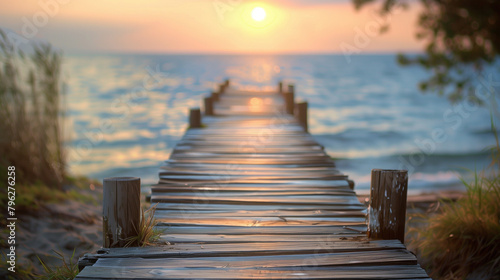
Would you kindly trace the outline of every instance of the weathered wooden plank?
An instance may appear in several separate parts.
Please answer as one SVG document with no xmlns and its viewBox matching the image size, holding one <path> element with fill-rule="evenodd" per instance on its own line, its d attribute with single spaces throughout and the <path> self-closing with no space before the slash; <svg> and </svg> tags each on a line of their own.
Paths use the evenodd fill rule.
<svg viewBox="0 0 500 280">
<path fill-rule="evenodd" d="M 174 194 L 177 193 L 184 193 L 189 194 L 196 193 L 201 196 L 203 196 L 207 193 L 217 193 L 229 196 L 230 195 L 251 195 L 255 193 L 259 193 L 264 196 L 269 195 L 320 195 L 343 196 L 350 196 L 355 195 L 354 190 L 348 189 L 347 182 L 346 182 L 345 186 L 339 187 L 315 187 L 313 188 L 309 187 L 305 189 L 303 187 L 291 186 L 285 186 L 251 187 L 244 187 L 244 185 L 240 185 L 240 187 L 228 187 L 223 184 L 216 186 L 183 185 L 179 185 L 175 186 L 170 184 L 156 185 L 151 188 L 153 192 Z"/>
<path fill-rule="evenodd" d="M 284 217 L 221 217 L 201 218 L 196 215 L 182 215 L 184 216 L 163 218 L 158 217 L 157 220 L 159 225 L 191 225 L 214 226 L 234 226 L 249 227 L 254 226 L 263 227 L 274 226 L 307 225 L 312 227 L 317 226 L 327 226 L 325 225 L 339 226 L 362 225 L 366 223 L 366 219 L 364 217 L 360 218 L 352 217 L 339 217 L 335 218 L 327 217 L 302 217 L 298 218 Z"/>
<path fill-rule="evenodd" d="M 246 199 L 250 200 L 254 200 L 255 198 L 262 199 L 266 198 L 273 199 L 289 198 L 292 199 L 308 199 L 316 201 L 316 200 L 321 201 L 325 200 L 330 201 L 350 201 L 355 204 L 359 204 L 353 198 L 352 193 L 329 194 L 328 192 L 309 192 L 305 191 L 275 192 L 263 192 L 261 195 L 257 192 L 229 192 L 207 191 L 201 192 L 179 192 L 169 193 L 168 196 L 172 198 L 176 198 L 193 197 L 203 196 L 208 199 L 215 198 L 224 198 L 235 199 L 242 196 Z"/>
<path fill-rule="evenodd" d="M 263 204 L 257 205 L 225 204 L 219 204 L 215 203 L 213 204 L 205 203 L 205 199 L 200 196 L 197 200 L 186 203 L 168 203 L 160 202 L 156 204 L 157 210 L 169 210 L 192 211 L 217 210 L 251 211 L 275 211 L 273 210 L 282 211 L 323 211 L 321 210 L 330 211 L 366 211 L 366 207 L 360 204 L 356 205 L 300 205 L 267 205 Z"/>
<path fill-rule="evenodd" d="M 195 234 L 199 233 L 212 234 L 241 235 L 253 235 L 257 234 L 276 235 L 322 235 L 329 234 L 334 235 L 365 234 L 367 230 L 366 225 L 338 226 L 319 226 L 315 227 L 291 225 L 292 226 L 280 226 L 258 227 L 240 227 L 218 226 L 158 226 L 157 228 L 165 234 Z"/>
<path fill-rule="evenodd" d="M 253 151 L 257 151 L 261 154 L 290 154 L 295 155 L 310 154 L 314 154 L 320 151 L 322 151 L 322 147 L 318 145 L 312 146 L 305 146 L 293 147 L 285 146 L 285 147 L 276 145 L 272 147 L 267 145 L 263 146 L 259 146 L 256 142 L 255 145 L 248 144 L 246 145 L 235 145 L 232 147 L 216 145 L 188 145 L 184 144 L 182 145 L 176 146 L 175 153 L 192 152 L 209 152 L 219 154 L 238 154 L 248 150 Z"/>
<path fill-rule="evenodd" d="M 188 163 L 218 163 L 222 164 L 243 165 L 249 165 L 247 164 L 256 165 L 304 165 L 315 166 L 319 164 L 324 164 L 333 163 L 332 159 L 326 158 L 320 158 L 318 157 L 310 159 L 306 158 L 284 158 L 280 159 L 276 158 L 251 158 L 247 157 L 233 158 L 217 158 L 209 157 L 199 158 L 192 157 L 194 158 L 178 158 L 172 159 L 169 161 L 175 160 L 175 162 Z"/>
<path fill-rule="evenodd" d="M 300 254 L 332 253 L 351 252 L 360 252 L 377 250 L 404 249 L 404 245 L 397 240 L 359 241 L 352 240 L 340 241 L 326 239 L 321 241 L 301 242 L 276 242 L 242 243 L 210 244 L 200 244 L 180 243 L 166 246 L 146 247 L 118 248 L 114 248 L 108 249 L 106 254 L 92 255 L 101 258 L 113 258 L 136 257 L 152 258 L 189 257 L 206 257 L 210 256 L 214 257 L 249 256 Z"/>
<path fill-rule="evenodd" d="M 329 177 L 333 175 L 343 174 L 337 170 L 333 168 L 329 170 L 311 171 L 305 171 L 285 169 L 279 170 L 256 170 L 241 168 L 234 170 L 193 170 L 188 170 L 181 168 L 171 167 L 167 167 L 160 171 L 160 176 L 165 175 L 198 175 L 196 176 L 205 175 L 215 175 L 248 176 L 252 175 L 255 176 L 265 176 L 282 177 L 287 176 L 287 178 L 296 178 L 299 173 L 301 177 L 314 176 L 323 178 L 324 177 Z"/>
<path fill-rule="evenodd" d="M 239 187 L 252 186 L 256 187 L 283 186 L 287 187 L 300 186 L 306 189 L 313 187 L 323 187 L 344 186 L 349 187 L 347 180 L 343 179 L 335 178 L 336 179 L 320 180 L 309 179 L 293 180 L 289 180 L 285 179 L 281 180 L 258 180 L 250 181 L 252 180 L 237 181 L 225 183 L 221 182 L 198 183 L 193 183 L 188 185 L 179 182 L 169 183 L 169 185 L 173 185 L 194 186 L 224 186 Z M 164 186 L 167 184 L 159 184 L 158 185 Z"/>
<path fill-rule="evenodd" d="M 329 267 L 326 269 L 319 267 L 314 267 L 309 269 L 304 267 L 292 270 L 268 269 L 234 269 L 228 268 L 222 269 L 206 269 L 202 268 L 194 269 L 193 268 L 187 269 L 145 268 L 130 268 L 121 267 L 113 270 L 113 275 L 111 279 L 285 279 L 289 278 L 294 279 L 298 278 L 303 279 L 394 279 L 417 278 L 429 278 L 424 270 L 417 265 L 390 265 L 388 266 L 370 266 L 348 267 Z M 84 269 L 76 279 L 86 279 L 94 277 L 105 279 L 107 278 L 103 277 L 110 268 L 106 267 L 97 267 L 91 266 Z"/>
<path fill-rule="evenodd" d="M 170 217 L 181 217 L 186 214 L 195 215 L 199 218 L 205 218 L 212 217 L 210 218 L 225 217 L 281 217 L 285 218 L 306 217 L 356 217 L 366 219 L 366 213 L 362 211 L 339 211 L 317 210 L 292 211 L 282 210 L 272 210 L 262 211 L 256 210 L 252 211 L 244 210 L 237 211 L 232 209 L 222 210 L 208 210 L 186 209 L 181 210 L 156 210 L 155 214 L 155 218 L 166 219 Z"/>
<path fill-rule="evenodd" d="M 346 240 L 356 240 L 354 241 L 366 240 L 366 236 L 360 233 L 356 234 L 345 234 L 341 235 L 325 234 L 314 234 L 316 235 L 309 234 L 295 235 L 291 234 L 287 235 L 266 235 L 262 234 L 242 235 L 218 234 L 177 234 L 169 233 L 161 235 L 160 239 L 160 243 L 163 242 L 166 244 L 171 243 L 195 243 L 199 244 L 214 243 L 249 243 L 272 242 L 319 242 L 323 240 L 337 241 Z"/>
<path fill-rule="evenodd" d="M 295 205 L 319 205 L 323 204 L 332 205 L 358 205 L 360 204 L 356 197 L 342 196 L 331 198 L 320 196 L 315 197 L 313 196 L 296 196 L 286 197 L 282 196 L 266 197 L 222 197 L 218 196 L 201 198 L 198 196 L 178 196 L 174 197 L 166 195 L 154 194 L 150 197 L 152 202 L 186 203 L 192 203 L 196 204 L 200 203 L 200 199 L 204 204 L 214 203 L 221 204 L 265 204 L 276 205 L 280 204 Z"/>
<path fill-rule="evenodd" d="M 213 172 L 240 171 L 267 172 L 321 172 L 321 171 L 325 172 L 338 171 L 336 168 L 329 166 L 314 166 L 310 167 L 290 166 L 266 166 L 250 165 L 238 166 L 234 169 L 224 164 L 206 164 L 208 163 L 201 164 L 197 163 L 191 164 L 190 163 L 184 164 L 180 163 L 172 164 L 167 164 L 159 168 L 165 170 L 191 171 L 208 172 Z"/>
<path fill-rule="evenodd" d="M 249 180 L 247 181 L 256 180 L 290 180 L 311 179 L 311 176 L 307 174 L 283 176 L 255 175 L 238 175 L 224 174 L 216 175 L 218 174 L 208 175 L 197 175 L 193 174 L 181 175 L 174 175 L 166 173 L 159 174 L 160 180 L 194 181 L 213 181 L 217 182 L 218 180 L 225 179 L 236 180 L 240 181 Z M 340 175 L 331 174 L 333 175 L 317 175 L 312 178 L 318 180 L 333 179 L 345 180 L 347 176 L 339 174 Z"/>
<path fill-rule="evenodd" d="M 218 160 L 204 161 L 197 161 L 190 159 L 170 159 L 165 161 L 165 163 L 170 164 L 175 164 L 179 166 L 183 165 L 200 164 L 198 165 L 211 164 L 215 164 L 229 166 L 274 166 L 294 168 L 295 167 L 306 167 L 329 166 L 335 166 L 333 160 L 325 161 L 314 162 L 310 161 L 305 161 L 300 163 L 296 163 L 272 161 L 255 160 L 251 161 L 228 161 L 230 160 L 222 161 Z"/>
<path fill-rule="evenodd" d="M 159 258 L 103 258 L 98 260 L 94 266 L 99 267 L 119 267 L 121 266 L 131 268 L 157 268 L 159 267 L 177 269 L 182 268 L 242 268 L 246 269 L 251 268 L 278 268 L 309 267 L 332 266 L 356 266 L 360 264 L 367 265 L 392 265 L 396 264 L 405 265 L 416 265 L 417 261 L 415 256 L 406 250 L 397 249 L 395 250 L 367 251 L 361 252 L 337 253 L 294 255 L 262 256 L 252 257 L 236 257 L 230 258 L 222 257 L 200 258 L 171 258 L 167 259 Z"/>
<path fill-rule="evenodd" d="M 304 186 L 305 189 L 307 185 L 308 186 L 323 186 L 328 187 L 338 185 L 345 185 L 347 182 L 347 176 L 344 177 L 340 176 L 336 176 L 335 178 L 331 179 L 316 180 L 312 179 L 300 179 L 290 180 L 286 179 L 278 180 L 248 180 L 250 179 L 240 180 L 236 179 L 229 181 L 220 180 L 218 181 L 214 180 L 210 182 L 200 182 L 196 181 L 187 183 L 183 181 L 181 182 L 177 181 L 173 181 L 165 184 L 175 184 L 177 185 L 182 184 L 186 186 L 196 185 L 201 186 L 222 186 L 229 185 L 234 186 L 243 184 L 247 186 L 259 184 L 262 186 L 272 185 L 277 186 L 277 185 L 292 186 Z"/>
</svg>

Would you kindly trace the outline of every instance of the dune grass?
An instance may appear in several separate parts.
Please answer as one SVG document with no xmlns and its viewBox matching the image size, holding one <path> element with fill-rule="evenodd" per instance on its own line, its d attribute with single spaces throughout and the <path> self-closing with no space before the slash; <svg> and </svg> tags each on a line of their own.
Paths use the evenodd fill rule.
<svg viewBox="0 0 500 280">
<path fill-rule="evenodd" d="M 27 184 L 30 183 L 41 182 L 50 188 L 61 189 L 66 173 L 62 125 L 64 116 L 61 72 L 62 54 L 47 44 L 33 44 L 33 51 L 28 55 L 15 48 L 0 28 L 0 130 L 2 134 L 0 141 L 0 153 L 2 157 L 0 161 L 0 167 L 5 171 L 7 166 L 15 166 L 17 180 Z M 5 184 L 6 180 L 2 180 L 0 184 Z"/>
<path fill-rule="evenodd" d="M 37 256 L 38 259 L 42 266 L 44 270 L 44 274 L 37 277 L 38 279 L 55 280 L 62 280 L 73 279 L 77 276 L 79 272 L 78 267 L 78 263 L 75 259 L 75 249 L 72 255 L 66 261 L 66 257 L 61 253 L 57 251 L 54 251 L 55 257 L 61 261 L 61 266 L 50 266 L 44 262 L 41 258 Z"/>
<path fill-rule="evenodd" d="M 162 233 L 163 232 L 154 228 L 158 223 L 156 219 L 154 218 L 154 214 L 156 210 L 156 204 L 147 210 L 141 209 L 141 219 L 140 224 L 138 229 L 136 229 L 137 235 L 130 237 L 126 239 L 126 243 L 124 247 L 142 247 L 152 245 L 158 240 Z"/>
<path fill-rule="evenodd" d="M 472 182 L 462 180 L 467 190 L 465 196 L 455 202 L 443 201 L 441 211 L 435 215 L 428 217 L 423 214 L 418 217 L 427 227 L 417 227 L 409 229 L 410 245 L 417 250 L 417 254 L 421 263 L 427 270 L 433 279 L 500 279 L 500 147 L 497 134 L 495 132 L 496 145 L 492 150 L 492 162 L 489 169 L 478 172 L 474 171 L 475 176 Z M 492 119 L 492 130 L 496 131 Z"/>
<path fill-rule="evenodd" d="M 97 187 L 102 186 L 98 181 L 81 176 L 79 177 L 68 177 L 65 178 L 64 183 L 65 187 L 62 189 L 54 189 L 38 181 L 39 182 L 24 184 L 18 184 L 18 188 L 22 190 L 22 195 L 16 196 L 16 213 L 20 214 L 29 213 L 35 213 L 44 205 L 51 203 L 60 203 L 68 200 L 97 205 L 100 202 L 93 196 L 82 191 L 88 189 L 91 184 Z M 0 216 L 2 219 L 7 212 L 6 209 L 8 199 L 6 191 L 0 191 Z"/>
</svg>

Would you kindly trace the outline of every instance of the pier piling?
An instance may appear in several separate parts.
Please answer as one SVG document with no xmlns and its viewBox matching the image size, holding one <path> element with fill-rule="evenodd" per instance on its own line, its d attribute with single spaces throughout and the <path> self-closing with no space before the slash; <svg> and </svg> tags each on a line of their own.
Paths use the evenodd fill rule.
<svg viewBox="0 0 500 280">
<path fill-rule="evenodd" d="M 200 108 L 192 108 L 191 110 L 190 108 L 189 123 L 189 128 L 201 128 L 201 113 Z"/>
<path fill-rule="evenodd" d="M 371 183 L 369 209 L 369 220 L 368 237 L 375 239 L 398 239 L 404 244 L 406 213 L 406 209 L 408 182 L 408 172 L 405 170 L 391 170 L 373 169 L 371 176 Z"/>
<path fill-rule="evenodd" d="M 103 248 L 124 247 L 127 237 L 136 236 L 139 228 L 140 222 L 140 178 L 134 177 L 115 177 L 111 178 L 107 178 L 103 180 Z"/>
</svg>

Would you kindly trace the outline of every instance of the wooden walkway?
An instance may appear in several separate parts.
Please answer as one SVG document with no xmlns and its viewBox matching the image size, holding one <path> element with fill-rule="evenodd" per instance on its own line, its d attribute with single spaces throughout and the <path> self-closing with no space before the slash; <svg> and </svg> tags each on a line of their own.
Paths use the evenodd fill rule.
<svg viewBox="0 0 500 280">
<path fill-rule="evenodd" d="M 293 116 L 285 113 L 283 96 L 277 92 L 249 92 L 228 88 L 214 107 L 216 117 L 203 116 L 204 128 L 188 130 L 159 173 L 159 184 L 152 187 L 152 202 L 158 204 L 155 216 L 162 222 L 157 227 L 165 231 L 160 240 L 165 244 L 153 247 L 104 249 L 86 258 L 97 260 L 94 265 L 85 267 L 76 279 L 430 279 L 412 254 L 397 240 L 370 240 L 366 238 L 366 207 L 359 203 L 354 192 L 349 186 L 348 177 L 337 170 L 333 161 L 316 141 L 298 123 Z"/>
</svg>

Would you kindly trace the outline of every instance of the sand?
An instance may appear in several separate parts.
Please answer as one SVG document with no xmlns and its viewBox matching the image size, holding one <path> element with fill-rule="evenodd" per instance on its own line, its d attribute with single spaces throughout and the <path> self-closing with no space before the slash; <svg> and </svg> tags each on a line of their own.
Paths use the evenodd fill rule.
<svg viewBox="0 0 500 280">
<path fill-rule="evenodd" d="M 68 258 L 72 256 L 74 249 L 75 253 L 74 261 L 76 262 L 79 256 L 89 252 L 94 252 L 101 247 L 102 239 L 102 209 L 100 204 L 102 199 L 102 190 L 100 187 L 84 190 L 78 189 L 72 185 L 66 188 L 73 188 L 84 194 L 90 194 L 95 199 L 95 203 L 89 202 L 67 201 L 56 204 L 52 203 L 43 205 L 36 213 L 18 215 L 16 243 L 17 264 L 20 264 L 26 267 L 33 264 L 38 273 L 43 271 L 37 256 L 50 265 L 61 265 L 61 261 L 57 257 L 53 250 L 57 251 Z M 0 278 L 4 274 L 1 271 Z"/>
</svg>

